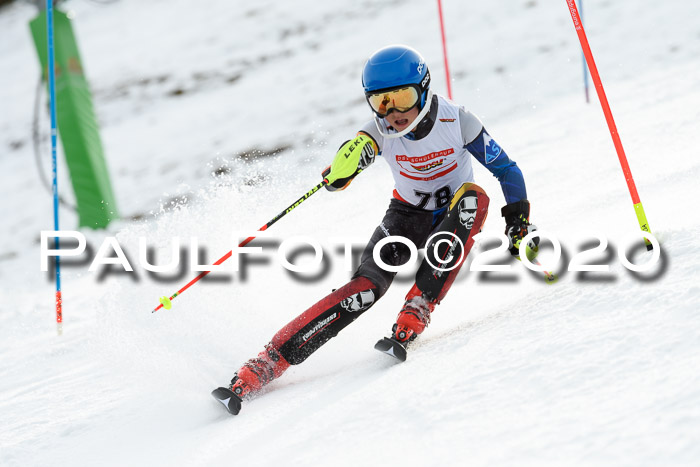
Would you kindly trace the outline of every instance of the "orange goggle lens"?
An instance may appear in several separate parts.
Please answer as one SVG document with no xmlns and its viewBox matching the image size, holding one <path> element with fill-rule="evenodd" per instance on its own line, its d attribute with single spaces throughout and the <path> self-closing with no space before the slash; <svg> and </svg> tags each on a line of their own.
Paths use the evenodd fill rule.
<svg viewBox="0 0 700 467">
<path fill-rule="evenodd" d="M 398 89 L 367 95 L 367 99 L 371 107 L 378 116 L 384 117 L 392 110 L 396 110 L 400 112 L 405 112 L 411 109 L 418 103 L 419 95 L 417 89 L 413 87 L 406 87 Z"/>
</svg>

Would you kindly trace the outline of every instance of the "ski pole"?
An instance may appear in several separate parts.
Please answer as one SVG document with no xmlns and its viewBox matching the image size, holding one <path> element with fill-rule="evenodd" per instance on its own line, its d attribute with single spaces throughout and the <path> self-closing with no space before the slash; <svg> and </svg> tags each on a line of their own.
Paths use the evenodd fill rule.
<svg viewBox="0 0 700 467">
<path fill-rule="evenodd" d="M 637 220 L 642 231 L 651 233 L 649 225 L 630 170 L 625 154 L 599 74 L 594 61 L 581 19 L 574 0 L 566 0 L 575 28 L 599 98 L 609 129 L 627 184 L 633 203 Z M 645 238 L 645 243 L 648 251 L 652 249 L 652 245 L 650 241 Z"/>
<path fill-rule="evenodd" d="M 553 273 L 549 272 L 545 270 L 542 270 L 546 284 L 550 285 L 558 281 L 558 277 Z M 542 265 L 536 258 L 532 260 L 533 264 L 542 267 Z"/>
<path fill-rule="evenodd" d="M 317 185 L 301 197 L 260 228 L 258 231 L 264 231 L 294 209 L 300 204 L 327 184 L 327 180 L 325 180 Z M 194 278 L 170 297 L 165 296 L 160 298 L 160 304 L 151 312 L 154 313 L 161 308 L 171 309 L 171 301 L 212 271 L 208 270 L 202 272 Z M 232 256 L 232 249 L 213 264 L 215 266 L 221 264 Z M 251 236 L 242 241 L 237 247 L 241 248 L 257 237 Z"/>
<path fill-rule="evenodd" d="M 527 260 L 533 264 L 538 266 L 542 268 L 542 265 L 536 257 L 539 250 L 538 246 L 533 249 L 528 244 L 526 247 L 526 254 Z M 546 270 L 543 269 L 541 271 L 544 275 L 544 279 L 546 284 L 550 285 L 558 281 L 558 277 L 557 275 Z M 519 240 L 515 243 L 515 247 L 519 249 L 521 241 Z M 516 259 L 522 262 L 522 259 L 519 254 Z"/>
</svg>

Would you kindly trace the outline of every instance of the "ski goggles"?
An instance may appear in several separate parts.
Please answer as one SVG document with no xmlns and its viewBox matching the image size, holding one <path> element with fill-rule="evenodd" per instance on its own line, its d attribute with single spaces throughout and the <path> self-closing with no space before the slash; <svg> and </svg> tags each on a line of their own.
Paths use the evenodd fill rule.
<svg viewBox="0 0 700 467">
<path fill-rule="evenodd" d="M 417 88 L 412 86 L 408 86 L 395 89 L 376 92 L 366 94 L 367 101 L 372 109 L 379 117 L 383 118 L 387 116 L 392 110 L 396 110 L 402 113 L 410 110 L 418 103 L 420 95 Z"/>
</svg>

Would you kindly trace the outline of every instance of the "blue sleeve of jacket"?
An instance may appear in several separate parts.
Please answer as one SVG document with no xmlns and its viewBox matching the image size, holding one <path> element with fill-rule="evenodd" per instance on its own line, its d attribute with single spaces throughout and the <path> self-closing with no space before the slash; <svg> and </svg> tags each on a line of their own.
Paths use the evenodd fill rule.
<svg viewBox="0 0 700 467">
<path fill-rule="evenodd" d="M 519 201 L 527 198 L 525 183 L 522 173 L 516 162 L 511 160 L 506 153 L 482 127 L 480 134 L 470 143 L 464 146 L 475 158 L 497 178 L 500 183 L 507 204 Z"/>
</svg>

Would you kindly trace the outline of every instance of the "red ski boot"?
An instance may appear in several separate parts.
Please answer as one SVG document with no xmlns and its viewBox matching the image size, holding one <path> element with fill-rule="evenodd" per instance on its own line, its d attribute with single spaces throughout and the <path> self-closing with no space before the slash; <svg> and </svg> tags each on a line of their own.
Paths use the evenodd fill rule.
<svg viewBox="0 0 700 467">
<path fill-rule="evenodd" d="M 272 345 L 268 344 L 265 349 L 255 358 L 248 360 L 238 371 L 234 376 L 228 388 L 220 387 L 212 391 L 212 396 L 224 405 L 231 414 L 236 415 L 240 412 L 242 400 L 252 393 L 259 391 L 262 387 L 266 385 L 283 374 L 290 365 Z"/>
<path fill-rule="evenodd" d="M 392 335 L 377 342 L 375 348 L 396 358 L 402 361 L 406 361 L 406 347 L 412 341 L 421 333 L 429 323 L 431 314 L 438 301 L 428 299 L 415 284 L 407 295 L 405 303 L 397 318 L 397 320 L 392 329 Z"/>
<path fill-rule="evenodd" d="M 394 325 L 392 337 L 404 345 L 413 340 L 425 329 L 430 322 L 431 314 L 437 302 L 432 301 L 425 297 L 419 289 L 414 285 L 407 295 L 405 303 L 397 318 L 396 324 Z"/>
</svg>

